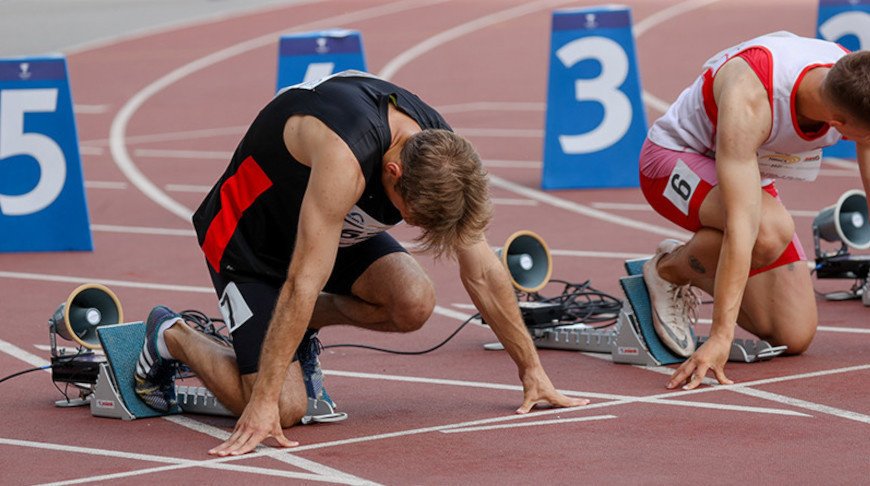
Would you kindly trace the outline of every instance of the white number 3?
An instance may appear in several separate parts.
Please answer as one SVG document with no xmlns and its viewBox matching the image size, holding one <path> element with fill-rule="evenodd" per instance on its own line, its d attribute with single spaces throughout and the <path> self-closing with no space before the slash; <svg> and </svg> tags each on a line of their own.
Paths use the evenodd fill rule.
<svg viewBox="0 0 870 486">
<path fill-rule="evenodd" d="M 575 98 L 579 101 L 588 100 L 600 102 L 604 109 L 603 121 L 592 131 L 577 135 L 560 135 L 559 140 L 563 151 L 568 154 L 577 154 L 597 152 L 612 145 L 625 135 L 632 121 L 632 109 L 630 100 L 619 88 L 628 75 L 629 65 L 627 55 L 622 47 L 614 41 L 603 37 L 586 37 L 570 42 L 557 50 L 556 55 L 563 64 L 568 68 L 585 59 L 594 59 L 601 63 L 601 74 L 593 79 L 575 79 Z"/>
</svg>

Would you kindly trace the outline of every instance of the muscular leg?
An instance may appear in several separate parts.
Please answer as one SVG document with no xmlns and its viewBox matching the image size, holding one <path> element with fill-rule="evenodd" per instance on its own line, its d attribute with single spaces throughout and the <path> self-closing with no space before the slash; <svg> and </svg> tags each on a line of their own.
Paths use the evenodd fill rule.
<svg viewBox="0 0 870 486">
<path fill-rule="evenodd" d="M 322 293 L 316 303 L 310 327 L 321 328 L 329 325 L 346 324 L 377 331 L 394 332 L 409 332 L 419 329 L 430 316 L 435 304 L 435 293 L 433 284 L 419 264 L 407 253 L 396 252 L 381 257 L 365 270 L 352 286 L 352 296 Z"/>
<path fill-rule="evenodd" d="M 240 375 L 232 348 L 221 345 L 195 330 L 183 324 L 175 324 L 165 331 L 164 336 L 168 349 L 173 356 L 189 366 L 223 405 L 236 415 L 240 415 L 248 401 L 256 378 L 256 373 L 252 374 Z M 292 362 L 285 380 L 279 405 L 280 409 L 282 426 L 289 427 L 299 422 L 307 408 L 307 399 L 299 363 Z"/>
<path fill-rule="evenodd" d="M 787 345 L 789 353 L 798 354 L 806 350 L 814 335 L 818 320 L 815 300 L 808 268 L 799 261 L 754 275 L 748 281 L 742 302 L 738 323 L 741 327 L 774 345 Z M 658 270 L 664 279 L 679 285 L 689 283 L 714 296 L 714 281 L 722 240 L 725 216 L 718 188 L 714 188 L 706 197 L 700 209 L 701 222 L 705 227 L 698 231 L 691 240 L 660 260 Z M 794 224 L 789 214 L 779 201 L 763 191 L 762 206 L 762 219 L 758 238 L 752 254 L 752 268 L 762 268 L 778 258 L 791 240 L 794 232 Z"/>
</svg>

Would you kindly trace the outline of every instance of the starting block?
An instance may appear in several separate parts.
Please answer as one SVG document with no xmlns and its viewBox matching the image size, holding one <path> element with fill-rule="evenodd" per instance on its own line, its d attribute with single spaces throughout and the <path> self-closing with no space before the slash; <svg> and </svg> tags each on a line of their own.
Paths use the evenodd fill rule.
<svg viewBox="0 0 870 486">
<path fill-rule="evenodd" d="M 648 293 L 642 274 L 642 268 L 647 259 L 634 259 L 625 262 L 625 267 L 629 275 L 620 279 L 626 298 L 615 325 L 609 329 L 597 329 L 582 325 L 561 326 L 549 329 L 531 329 L 532 334 L 536 347 L 546 349 L 558 349 L 589 352 L 611 353 L 615 363 L 655 366 L 684 362 L 685 358 L 673 354 L 661 341 L 653 328 L 652 317 L 652 309 Z M 728 361 L 741 362 L 752 362 L 771 359 L 785 352 L 785 346 L 774 347 L 765 341 L 748 339 L 734 339 Z M 697 337 L 692 333 L 699 346 L 708 338 L 705 336 Z"/>
<path fill-rule="evenodd" d="M 143 322 L 132 322 L 98 327 L 97 332 L 108 362 L 101 363 L 90 404 L 92 415 L 127 420 L 174 414 L 182 412 L 224 416 L 234 416 L 204 386 L 175 386 L 179 404 L 167 413 L 162 413 L 147 406 L 135 393 L 134 373 L 145 336 L 145 326 Z"/>
<path fill-rule="evenodd" d="M 132 322 L 98 327 L 97 332 L 108 362 L 101 362 L 90 402 L 92 416 L 115 418 L 129 420 L 182 413 L 190 413 L 231 417 L 236 417 L 204 386 L 194 386 L 176 385 L 177 406 L 165 414 L 147 406 L 135 393 L 134 373 L 145 336 L 145 325 L 141 322 Z M 308 399 L 308 407 L 306 415 L 302 420 L 302 424 L 338 422 L 347 419 L 347 413 L 337 412 L 327 401 Z"/>
</svg>

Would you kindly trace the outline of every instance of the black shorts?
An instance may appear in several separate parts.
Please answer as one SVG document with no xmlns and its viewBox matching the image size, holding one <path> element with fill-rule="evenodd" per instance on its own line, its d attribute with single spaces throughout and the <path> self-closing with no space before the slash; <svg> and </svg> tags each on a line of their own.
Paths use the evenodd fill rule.
<svg viewBox="0 0 870 486">
<path fill-rule="evenodd" d="M 257 372 L 261 349 L 280 291 L 280 287 L 264 281 L 233 281 L 215 273 L 211 266 L 207 265 L 218 297 L 224 320 L 231 334 L 239 370 L 242 375 Z M 350 296 L 352 286 L 371 264 L 383 256 L 397 252 L 407 252 L 393 237 L 386 233 L 381 233 L 371 238 L 349 247 L 339 248 L 333 269 L 323 292 Z"/>
</svg>

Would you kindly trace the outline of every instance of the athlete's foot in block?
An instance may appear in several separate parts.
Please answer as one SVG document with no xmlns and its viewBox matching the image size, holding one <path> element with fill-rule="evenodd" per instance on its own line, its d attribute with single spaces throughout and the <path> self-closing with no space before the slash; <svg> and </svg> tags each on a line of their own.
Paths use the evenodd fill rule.
<svg viewBox="0 0 870 486">
<path fill-rule="evenodd" d="M 643 267 L 643 275 L 648 291 L 652 308 L 653 326 L 658 336 L 667 347 L 676 354 L 683 357 L 689 357 L 695 351 L 696 347 L 691 328 L 696 318 L 698 302 L 698 296 L 689 285 L 676 285 L 665 280 L 659 273 L 657 266 L 662 257 L 669 252 L 657 251 L 656 255 L 645 263 Z M 666 240 L 674 243 L 660 245 L 660 250 L 668 249 L 672 250 L 680 244 L 674 240 Z"/>
</svg>

